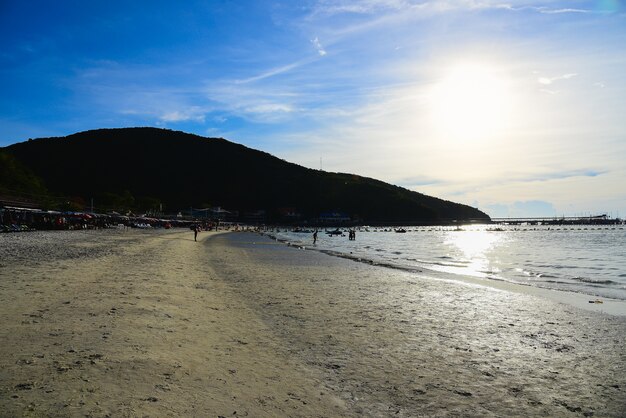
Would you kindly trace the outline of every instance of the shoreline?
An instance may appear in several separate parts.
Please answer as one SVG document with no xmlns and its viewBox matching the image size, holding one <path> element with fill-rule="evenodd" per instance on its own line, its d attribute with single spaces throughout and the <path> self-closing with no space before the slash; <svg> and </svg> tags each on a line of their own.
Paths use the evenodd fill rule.
<svg viewBox="0 0 626 418">
<path fill-rule="evenodd" d="M 483 278 L 460 274 L 441 272 L 424 267 L 416 268 L 407 268 L 379 262 L 352 255 L 331 250 L 321 249 L 308 245 L 302 245 L 293 244 L 289 240 L 278 238 L 271 234 L 264 233 L 263 236 L 288 246 L 317 252 L 331 256 L 369 265 L 417 274 L 427 279 L 440 280 L 445 282 L 452 281 L 478 286 L 482 286 L 499 290 L 525 294 L 569 305 L 587 311 L 617 316 L 626 316 L 626 300 L 597 296 L 585 293 L 548 288 L 513 282 L 501 279 Z"/>
<path fill-rule="evenodd" d="M 614 316 L 626 317 L 626 301 L 604 297 L 599 297 L 582 293 L 564 291 L 515 283 L 502 280 L 484 279 L 474 277 L 458 275 L 460 277 L 443 278 L 435 277 L 435 272 L 428 270 L 429 277 L 436 280 L 449 281 L 458 281 L 473 285 L 486 287 L 499 290 L 529 295 L 540 298 L 574 307 L 581 310 Z M 596 302 L 600 299 L 601 303 Z"/>
<path fill-rule="evenodd" d="M 382 268 L 283 245 L 254 233 L 200 233 L 196 243 L 190 231 L 113 231 L 88 233 L 37 234 L 11 242 L 11 251 L 0 236 L 3 259 L 0 263 L 0 302 L 0 410 L 11 416 L 261 416 L 323 417 L 338 416 L 621 416 L 626 398 L 626 318 L 586 311 L 530 295 L 452 281 L 426 279 L 415 274 Z"/>
</svg>

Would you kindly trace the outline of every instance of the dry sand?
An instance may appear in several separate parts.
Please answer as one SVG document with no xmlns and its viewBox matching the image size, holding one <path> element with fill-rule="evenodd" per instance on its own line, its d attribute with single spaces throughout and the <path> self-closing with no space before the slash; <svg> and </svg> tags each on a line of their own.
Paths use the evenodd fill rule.
<svg viewBox="0 0 626 418">
<path fill-rule="evenodd" d="M 254 234 L 201 234 L 195 243 L 191 231 L 115 231 L 45 232 L 0 235 L 0 415 L 5 416 L 128 416 L 269 417 L 404 416 L 623 416 L 626 409 L 626 318 L 591 312 L 529 295 L 456 282 L 434 280 L 286 246 Z"/>
</svg>

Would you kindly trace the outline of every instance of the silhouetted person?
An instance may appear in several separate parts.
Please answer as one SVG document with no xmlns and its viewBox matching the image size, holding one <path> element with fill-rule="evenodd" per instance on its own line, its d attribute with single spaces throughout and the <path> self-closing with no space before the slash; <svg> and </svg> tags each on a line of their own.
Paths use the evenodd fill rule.
<svg viewBox="0 0 626 418">
<path fill-rule="evenodd" d="M 316 229 L 313 234 L 313 240 L 314 244 L 316 244 L 318 231 Z"/>
</svg>

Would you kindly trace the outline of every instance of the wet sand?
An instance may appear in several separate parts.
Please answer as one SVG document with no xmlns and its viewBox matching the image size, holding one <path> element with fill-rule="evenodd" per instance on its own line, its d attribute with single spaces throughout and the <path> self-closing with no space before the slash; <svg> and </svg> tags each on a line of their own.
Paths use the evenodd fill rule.
<svg viewBox="0 0 626 418">
<path fill-rule="evenodd" d="M 191 231 L 115 231 L 17 233 L 0 235 L 0 407 L 2 416 L 252 416 L 336 417 L 341 416 L 623 416 L 626 403 L 626 318 L 586 311 L 531 295 L 459 282 L 426 279 L 415 275 L 285 246 L 255 234 L 201 234 L 195 243 Z"/>
</svg>

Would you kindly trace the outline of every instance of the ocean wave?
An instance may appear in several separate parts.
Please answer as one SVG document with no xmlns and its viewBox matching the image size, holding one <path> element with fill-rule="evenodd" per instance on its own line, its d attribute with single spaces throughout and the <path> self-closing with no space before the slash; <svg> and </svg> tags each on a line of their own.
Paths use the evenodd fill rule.
<svg viewBox="0 0 626 418">
<path fill-rule="evenodd" d="M 376 260 L 352 254 L 349 254 L 332 250 L 307 248 L 332 256 L 347 259 L 357 262 L 373 265 L 380 267 L 389 268 L 408 272 L 417 273 L 422 272 L 422 269 L 415 267 L 408 266 L 395 264 L 384 261 Z"/>
<path fill-rule="evenodd" d="M 611 284 L 617 284 L 617 283 L 611 280 L 607 279 L 594 279 L 582 277 L 572 277 L 572 281 L 573 280 L 584 283 L 591 284 L 595 284 L 599 285 L 604 284 L 610 285 Z"/>
<path fill-rule="evenodd" d="M 430 262 L 429 264 L 437 266 L 448 267 L 457 267 L 461 268 L 463 267 L 467 267 L 470 263 L 466 261 L 458 261 L 454 262 L 447 262 L 449 263 L 441 262 Z"/>
<path fill-rule="evenodd" d="M 545 280 L 543 282 L 545 283 L 558 284 L 571 286 L 576 284 L 574 283 L 565 281 L 557 280 Z"/>
<path fill-rule="evenodd" d="M 519 273 L 523 273 L 523 275 L 527 277 L 531 277 L 540 279 L 549 278 L 558 278 L 558 276 L 543 272 L 537 272 L 529 270 L 525 270 L 521 268 L 517 268 L 514 270 Z"/>
</svg>

